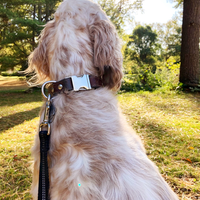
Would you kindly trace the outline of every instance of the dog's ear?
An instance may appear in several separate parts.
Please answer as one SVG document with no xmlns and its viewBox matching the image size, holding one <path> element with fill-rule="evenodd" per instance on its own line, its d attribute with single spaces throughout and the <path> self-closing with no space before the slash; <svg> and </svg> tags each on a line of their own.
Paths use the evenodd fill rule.
<svg viewBox="0 0 200 200">
<path fill-rule="evenodd" d="M 50 49 L 49 48 L 53 32 L 54 24 L 53 22 L 49 22 L 42 31 L 39 38 L 39 44 L 37 48 L 31 53 L 28 59 L 29 63 L 29 66 L 27 70 L 25 71 L 26 73 L 35 72 L 36 76 L 36 83 L 38 83 L 38 84 L 45 81 L 46 80 L 48 80 L 50 75 L 49 58 L 49 53 Z"/>
<path fill-rule="evenodd" d="M 121 80 L 123 75 L 122 70 L 122 58 L 120 41 L 117 34 L 116 30 L 113 24 L 107 20 L 96 20 L 93 24 L 89 26 L 90 39 L 91 39 L 93 45 L 94 57 L 94 65 L 97 69 L 98 67 L 99 75 L 102 76 L 104 86 L 106 86 L 111 89 L 119 89 L 119 88 L 121 84 Z"/>
</svg>

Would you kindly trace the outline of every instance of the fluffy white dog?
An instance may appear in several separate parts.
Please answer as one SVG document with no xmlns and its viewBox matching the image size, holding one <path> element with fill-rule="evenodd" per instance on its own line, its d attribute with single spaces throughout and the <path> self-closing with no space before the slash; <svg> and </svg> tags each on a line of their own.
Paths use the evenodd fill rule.
<svg viewBox="0 0 200 200">
<path fill-rule="evenodd" d="M 54 120 L 51 125 L 51 136 L 49 156 L 50 196 L 51 200 L 177 200 L 178 198 L 161 176 L 156 166 L 150 161 L 146 155 L 141 141 L 127 125 L 120 114 L 115 94 L 117 89 L 119 89 L 122 77 L 122 59 L 120 42 L 115 28 L 106 15 L 97 4 L 87 0 L 65 0 L 59 7 L 55 14 L 55 19 L 47 23 L 41 34 L 39 45 L 29 57 L 29 67 L 28 71 L 35 71 L 37 76 L 38 83 L 42 83 L 46 80 L 53 80 L 58 81 L 70 76 L 80 76 L 86 74 L 96 76 L 102 79 L 103 87 L 96 89 L 75 92 L 66 90 L 56 95 L 52 101 L 57 110 L 55 116 Z M 39 173 L 40 151 L 39 138 L 37 134 L 33 149 L 34 163 L 34 170 L 31 194 L 37 200 Z M 43 119 L 44 111 L 44 106 L 41 112 L 41 120 Z"/>
</svg>

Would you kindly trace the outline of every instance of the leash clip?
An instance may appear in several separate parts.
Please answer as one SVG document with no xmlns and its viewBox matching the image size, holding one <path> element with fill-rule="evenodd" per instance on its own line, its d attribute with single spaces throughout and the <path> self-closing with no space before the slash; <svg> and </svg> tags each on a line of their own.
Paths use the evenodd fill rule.
<svg viewBox="0 0 200 200">
<path fill-rule="evenodd" d="M 51 95 L 49 94 L 47 98 L 46 105 L 45 109 L 44 118 L 41 124 L 40 125 L 40 131 L 45 128 L 46 130 L 47 128 L 48 133 L 47 131 L 47 135 L 50 135 L 50 113 L 51 99 Z"/>
</svg>

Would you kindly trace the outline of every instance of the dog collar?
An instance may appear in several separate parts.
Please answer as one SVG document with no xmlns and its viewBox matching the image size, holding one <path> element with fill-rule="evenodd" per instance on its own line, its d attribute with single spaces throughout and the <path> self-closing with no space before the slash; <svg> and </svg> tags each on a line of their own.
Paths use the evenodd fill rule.
<svg viewBox="0 0 200 200">
<path fill-rule="evenodd" d="M 47 98 L 44 91 L 46 86 L 49 84 L 51 85 L 48 88 L 48 93 L 52 95 L 50 96 L 55 96 L 55 95 L 60 93 L 64 91 L 64 90 L 71 91 L 76 91 L 85 90 L 96 89 L 103 86 L 102 79 L 96 76 L 90 75 L 85 75 L 81 76 L 73 76 L 65 78 L 59 81 L 48 81 L 43 84 L 41 90 L 42 88 L 42 93 L 45 98 Z"/>
</svg>

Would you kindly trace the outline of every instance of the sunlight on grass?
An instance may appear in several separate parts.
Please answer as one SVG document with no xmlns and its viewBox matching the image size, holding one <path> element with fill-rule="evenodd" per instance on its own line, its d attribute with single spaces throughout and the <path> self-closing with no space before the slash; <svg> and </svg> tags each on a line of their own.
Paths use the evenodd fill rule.
<svg viewBox="0 0 200 200">
<path fill-rule="evenodd" d="M 19 78 L 21 77 L 13 76 L 1 76 L 0 74 L 0 81 L 5 81 L 16 80 L 25 79 L 25 77 Z"/>
<path fill-rule="evenodd" d="M 41 102 L 31 102 L 31 104 L 29 103 L 18 104 L 13 106 L 0 106 L 0 117 L 8 116 L 8 115 L 17 113 L 19 112 L 28 111 L 38 107 L 41 107 Z"/>
<path fill-rule="evenodd" d="M 30 121 L 26 121 L 6 131 L 0 135 L 0 150 L 1 154 L 0 165 L 0 177 L 4 177 L 0 181 L 1 188 L 0 191 L 0 199 L 31 199 L 29 192 L 31 181 L 31 164 L 32 160 L 30 152 L 31 147 L 33 146 L 34 136 L 36 132 L 39 118 L 37 117 Z"/>
<path fill-rule="evenodd" d="M 123 102 L 121 103 L 124 113 L 130 115 L 135 113 L 136 115 L 135 117 L 139 116 L 159 125 L 164 125 L 168 130 L 173 132 L 176 131 L 180 134 L 184 134 L 190 136 L 188 135 L 199 137 L 200 123 L 200 112 L 198 108 L 200 103 L 194 103 L 197 101 L 191 101 L 191 99 L 182 99 L 185 97 L 183 96 L 178 97 L 178 94 L 175 99 L 173 94 L 166 96 L 161 97 L 155 94 L 146 92 L 142 93 L 121 95 L 119 96 L 119 100 Z"/>
</svg>

